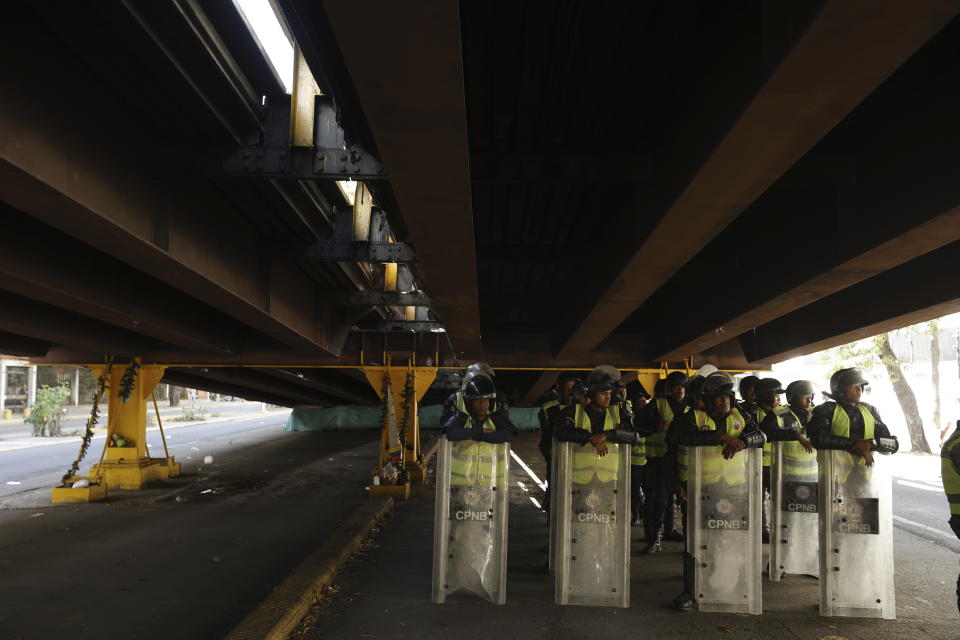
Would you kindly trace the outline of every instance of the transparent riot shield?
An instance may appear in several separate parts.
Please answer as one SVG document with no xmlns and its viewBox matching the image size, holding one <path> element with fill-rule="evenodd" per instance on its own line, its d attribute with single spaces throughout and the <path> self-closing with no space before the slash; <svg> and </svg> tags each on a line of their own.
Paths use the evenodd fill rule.
<svg viewBox="0 0 960 640">
<path fill-rule="evenodd" d="M 555 564 L 555 600 L 557 604 L 629 607 L 630 546 L 630 446 L 607 443 L 609 460 L 601 460 L 592 446 L 557 442 L 554 456 L 557 462 L 555 492 L 556 549 Z"/>
<path fill-rule="evenodd" d="M 771 477 L 772 507 L 772 531 L 768 574 L 771 580 L 780 581 L 781 573 L 819 576 L 819 536 L 817 452 L 807 453 L 797 441 L 773 442 Z"/>
<path fill-rule="evenodd" d="M 828 616 L 873 617 L 891 619 L 896 617 L 895 609 L 892 534 L 892 490 L 888 459 L 875 454 L 872 468 L 857 462 L 861 460 L 848 452 L 822 450 L 818 452 L 820 500 L 820 572 L 821 580 L 820 615 Z"/>
<path fill-rule="evenodd" d="M 555 574 L 557 563 L 557 552 L 558 548 L 556 536 L 557 528 L 557 500 L 558 492 L 555 490 L 557 482 L 557 462 L 558 458 L 557 453 L 560 443 L 553 437 L 551 449 L 551 457 L 550 462 L 551 470 L 549 484 L 550 493 L 549 516 L 549 536 L 548 567 L 551 575 Z"/>
<path fill-rule="evenodd" d="M 496 604 L 504 604 L 506 597 L 507 549 L 510 445 L 482 443 L 471 440 L 452 442 L 442 437 L 437 450 L 436 494 L 434 526 L 433 603 L 443 603 L 449 595 L 460 591 L 473 593 Z"/>
<path fill-rule="evenodd" d="M 688 450 L 688 507 L 687 550 L 695 558 L 694 589 L 699 610 L 703 612 L 733 612 L 760 615 L 762 608 L 761 585 L 762 555 L 762 450 L 758 448 L 745 449 L 728 460 L 723 459 L 721 446 L 690 446 Z"/>
</svg>

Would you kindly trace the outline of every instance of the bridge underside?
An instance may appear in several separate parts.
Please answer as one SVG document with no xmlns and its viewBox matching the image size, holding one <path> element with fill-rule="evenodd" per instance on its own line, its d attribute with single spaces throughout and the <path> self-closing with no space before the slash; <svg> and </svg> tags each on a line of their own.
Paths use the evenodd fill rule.
<svg viewBox="0 0 960 640">
<path fill-rule="evenodd" d="M 288 405 L 377 402 L 357 366 L 417 354 L 417 364 L 455 366 L 482 358 L 497 367 L 530 368 L 498 377 L 518 400 L 532 401 L 553 379 L 551 368 L 613 364 L 629 370 L 685 360 L 749 369 L 960 310 L 960 290 L 947 276 L 960 258 L 960 184 L 955 179 L 960 128 L 960 26 L 955 2 L 928 0 L 879 6 L 866 0 L 804 4 L 680 2 L 625 3 L 279 0 L 275 3 L 313 81 L 297 83 L 293 104 L 237 8 L 219 0 L 129 1 L 96 3 L 9 3 L 0 28 L 4 94 L 0 117 L 0 352 L 48 363 L 97 363 L 109 356 L 166 364 L 168 382 Z M 376 207 L 352 204 L 336 182 L 354 176 Z M 357 237 L 358 219 L 372 229 Z"/>
</svg>

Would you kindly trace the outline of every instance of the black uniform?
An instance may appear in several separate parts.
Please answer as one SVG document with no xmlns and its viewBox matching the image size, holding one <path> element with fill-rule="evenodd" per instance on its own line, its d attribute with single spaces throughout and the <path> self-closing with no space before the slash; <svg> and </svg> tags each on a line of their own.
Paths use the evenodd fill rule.
<svg viewBox="0 0 960 640">
<path fill-rule="evenodd" d="M 585 413 L 590 422 L 591 429 L 590 433 L 575 424 L 576 410 L 576 404 L 563 408 L 554 427 L 557 440 L 563 442 L 572 442 L 580 444 L 587 444 L 591 435 L 603 432 L 607 410 L 598 411 L 590 405 L 584 408 Z M 606 432 L 608 441 L 615 444 L 627 444 L 632 445 L 636 443 L 637 434 L 632 425 L 632 415 L 627 407 L 621 406 L 619 410 L 619 426 L 611 431 Z"/>
<path fill-rule="evenodd" d="M 818 406 L 813 410 L 810 422 L 806 427 L 811 441 L 816 448 L 834 450 L 848 450 L 854 445 L 856 440 L 864 439 L 865 430 L 863 417 L 857 405 L 839 403 L 840 407 L 845 411 L 849 419 L 850 425 L 849 437 L 834 435 L 831 428 L 833 415 L 838 403 L 831 401 Z M 874 438 L 891 438 L 888 427 L 882 422 L 876 408 L 863 402 L 859 403 L 868 409 L 875 420 Z"/>
<path fill-rule="evenodd" d="M 648 449 L 646 468 L 644 474 L 644 492 L 645 496 L 644 517 L 644 530 L 647 541 L 653 545 L 658 544 L 665 524 L 669 527 L 666 535 L 674 534 L 674 496 L 677 489 L 676 483 L 670 480 L 669 467 L 676 467 L 676 448 L 672 453 L 667 443 L 667 450 L 663 456 L 651 456 Z M 638 432 L 643 436 L 659 432 L 661 424 L 665 422 L 656 401 L 651 401 L 638 412 L 634 421 Z M 684 403 L 675 401 L 672 397 L 662 396 L 668 403 L 674 414 L 674 423 L 688 409 Z M 666 440 L 669 441 L 672 430 L 671 424 L 666 424 Z"/>
</svg>

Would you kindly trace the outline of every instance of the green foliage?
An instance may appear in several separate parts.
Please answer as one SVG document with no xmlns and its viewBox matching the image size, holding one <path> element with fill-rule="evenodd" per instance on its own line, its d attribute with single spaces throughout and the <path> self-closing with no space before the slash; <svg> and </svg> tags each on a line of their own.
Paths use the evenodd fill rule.
<svg viewBox="0 0 960 640">
<path fill-rule="evenodd" d="M 856 341 L 823 351 L 820 355 L 821 362 L 829 369 L 827 376 L 842 368 L 859 367 L 868 372 L 875 372 L 877 365 L 881 364 L 880 353 L 879 336 Z"/>
<path fill-rule="evenodd" d="M 65 382 L 55 386 L 44 385 L 36 392 L 36 402 L 25 421 L 33 425 L 33 436 L 56 436 L 61 435 L 61 424 L 66 414 L 65 407 L 70 399 L 70 388 Z"/>
<path fill-rule="evenodd" d="M 96 381 L 96 388 L 92 397 L 92 408 L 90 416 L 87 422 L 80 449 L 77 458 L 72 462 L 71 466 L 63 476 L 60 485 L 66 487 L 79 469 L 79 465 L 88 451 L 94 433 L 94 429 L 100 418 L 100 402 L 106 391 L 107 382 L 112 370 L 112 359 L 107 361 L 107 365 L 101 372 Z"/>
</svg>

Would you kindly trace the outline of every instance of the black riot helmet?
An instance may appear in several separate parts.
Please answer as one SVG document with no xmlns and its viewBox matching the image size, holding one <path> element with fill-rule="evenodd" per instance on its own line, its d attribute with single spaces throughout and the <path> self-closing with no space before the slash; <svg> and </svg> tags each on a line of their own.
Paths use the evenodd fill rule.
<svg viewBox="0 0 960 640">
<path fill-rule="evenodd" d="M 658 379 L 654 387 L 654 396 L 657 397 L 665 395 L 665 379 Z"/>
<path fill-rule="evenodd" d="M 598 392 L 612 390 L 617 382 L 619 382 L 621 376 L 619 370 L 609 365 L 599 365 L 592 370 L 587 378 L 588 395 L 591 396 Z"/>
<path fill-rule="evenodd" d="M 757 383 L 760 382 L 760 378 L 753 375 L 749 375 L 741 379 L 739 385 L 739 391 L 742 397 L 744 397 L 744 391 L 756 387 Z"/>
<path fill-rule="evenodd" d="M 705 401 L 713 397 L 726 395 L 735 398 L 735 382 L 732 376 L 726 372 L 718 371 L 707 376 L 704 380 L 701 392 Z"/>
<path fill-rule="evenodd" d="M 838 370 L 831 376 L 830 383 L 831 396 L 835 399 L 839 399 L 847 388 L 851 386 L 864 386 L 870 384 L 865 378 L 861 369 L 856 367 Z"/>
<path fill-rule="evenodd" d="M 463 393 L 465 400 L 472 401 L 481 398 L 487 398 L 493 400 L 496 396 L 496 390 L 493 381 L 487 376 L 478 374 L 472 377 L 465 386 Z"/>
<path fill-rule="evenodd" d="M 702 390 L 707 377 L 699 375 L 694 375 L 687 384 L 686 399 L 689 405 L 694 408 L 698 408 L 698 401 L 703 403 Z"/>
<path fill-rule="evenodd" d="M 755 388 L 756 392 L 756 403 L 763 405 L 774 405 L 776 399 L 776 395 L 785 393 L 779 380 L 772 378 L 763 378 L 757 383 Z"/>
<path fill-rule="evenodd" d="M 495 372 L 487 363 L 479 362 L 468 366 L 462 378 L 461 385 L 461 390 L 465 390 L 467 385 L 472 378 L 478 375 L 484 376 L 492 380 L 495 376 Z"/>
<path fill-rule="evenodd" d="M 563 371 L 558 377 L 557 382 L 558 386 L 562 386 L 563 384 L 569 381 L 573 381 L 578 382 L 582 381 L 582 377 L 581 372 L 577 371 Z"/>
<path fill-rule="evenodd" d="M 649 400 L 649 395 L 642 383 L 638 380 L 634 380 L 625 385 L 626 397 L 631 400 L 644 396 Z"/>
<path fill-rule="evenodd" d="M 674 371 L 667 375 L 664 382 L 664 390 L 667 395 L 671 394 L 674 389 L 679 386 L 685 386 L 688 380 L 686 375 L 679 371 Z"/>
<path fill-rule="evenodd" d="M 814 396 L 816 392 L 814 384 L 808 380 L 798 380 L 790 383 L 786 388 L 786 399 L 788 404 L 795 404 L 799 398 L 806 396 Z"/>
</svg>

